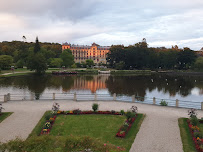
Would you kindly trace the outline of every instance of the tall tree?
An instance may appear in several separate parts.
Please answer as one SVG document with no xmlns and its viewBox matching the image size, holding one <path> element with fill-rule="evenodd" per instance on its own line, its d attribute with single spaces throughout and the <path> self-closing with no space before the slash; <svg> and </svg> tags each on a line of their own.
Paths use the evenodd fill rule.
<svg viewBox="0 0 203 152">
<path fill-rule="evenodd" d="M 0 55 L 0 69 L 6 69 L 10 68 L 13 61 L 13 60 L 12 56 L 6 55 Z"/>
<path fill-rule="evenodd" d="M 35 54 L 39 52 L 40 50 L 40 46 L 39 41 L 37 36 L 36 38 L 36 42 L 34 48 L 34 52 Z"/>
</svg>

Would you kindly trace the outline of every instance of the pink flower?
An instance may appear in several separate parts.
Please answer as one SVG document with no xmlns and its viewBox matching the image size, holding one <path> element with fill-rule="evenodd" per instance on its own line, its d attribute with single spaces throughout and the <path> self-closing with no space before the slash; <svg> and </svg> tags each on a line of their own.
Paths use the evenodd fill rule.
<svg viewBox="0 0 203 152">
<path fill-rule="evenodd" d="M 106 144 L 103 145 L 106 146 Z"/>
</svg>

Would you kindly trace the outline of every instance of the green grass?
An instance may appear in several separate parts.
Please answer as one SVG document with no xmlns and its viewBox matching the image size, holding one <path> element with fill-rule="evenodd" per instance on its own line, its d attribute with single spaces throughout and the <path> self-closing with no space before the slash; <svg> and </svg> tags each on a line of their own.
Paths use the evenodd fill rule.
<svg viewBox="0 0 203 152">
<path fill-rule="evenodd" d="M 59 115 L 56 120 L 54 125 L 50 133 L 50 135 L 59 136 L 65 136 L 69 135 L 78 136 L 87 136 L 98 139 L 105 143 L 110 143 L 117 146 L 123 147 L 128 151 L 129 151 L 139 129 L 144 118 L 144 114 L 138 114 L 138 116 L 135 122 L 125 138 L 125 139 L 115 137 L 115 135 L 126 119 L 126 117 L 124 116 L 110 115 Z"/>
<path fill-rule="evenodd" d="M 199 129 L 200 127 L 200 132 L 203 133 L 203 124 L 201 123 L 200 122 Z"/>
<path fill-rule="evenodd" d="M 179 118 L 178 120 L 180 131 L 181 138 L 182 140 L 183 148 L 184 152 L 196 152 L 195 146 L 193 141 L 192 138 L 187 122 L 187 118 Z"/>
<path fill-rule="evenodd" d="M 3 112 L 0 116 L 0 123 L 5 119 L 13 113 L 11 112 Z"/>
</svg>

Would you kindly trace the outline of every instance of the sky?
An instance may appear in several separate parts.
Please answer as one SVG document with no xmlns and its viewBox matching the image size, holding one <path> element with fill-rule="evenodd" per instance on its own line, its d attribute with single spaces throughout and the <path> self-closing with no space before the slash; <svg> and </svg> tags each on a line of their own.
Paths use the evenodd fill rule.
<svg viewBox="0 0 203 152">
<path fill-rule="evenodd" d="M 127 46 L 140 42 L 145 37 L 150 47 L 164 47 L 171 48 L 172 45 L 178 45 L 179 48 L 188 47 L 194 50 L 200 50 L 203 46 L 203 0 L 0 0 L 0 41 L 14 41 L 12 40 L 23 41 L 22 37 L 25 36 L 28 42 L 34 42 L 37 35 L 40 42 L 47 42 L 62 43 L 67 42 L 73 44 L 77 44 L 90 45 L 94 42 L 100 45 L 108 46 L 120 44 Z"/>
</svg>

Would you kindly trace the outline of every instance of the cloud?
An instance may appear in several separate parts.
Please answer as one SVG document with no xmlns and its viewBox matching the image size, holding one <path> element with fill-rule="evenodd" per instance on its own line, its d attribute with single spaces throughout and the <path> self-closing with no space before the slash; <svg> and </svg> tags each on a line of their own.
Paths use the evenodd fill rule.
<svg viewBox="0 0 203 152">
<path fill-rule="evenodd" d="M 40 41 L 44 41 L 57 42 L 61 43 L 66 41 L 77 44 L 91 44 L 92 42 L 96 42 L 102 45 L 121 44 L 127 45 L 136 43 L 140 41 L 145 37 L 150 46 L 158 47 L 163 46 L 169 47 L 176 44 L 182 47 L 190 47 L 191 49 L 198 50 L 202 47 L 203 27 L 203 0 L 179 0 L 175 2 L 170 0 L 147 0 L 143 1 L 131 0 L 108 0 L 58 0 L 29 0 L 31 1 L 23 0 L 0 0 L 0 30 L 1 34 L 0 41 L 9 40 L 21 40 L 23 34 L 31 41 L 34 41 L 36 36 L 39 36 Z"/>
</svg>

